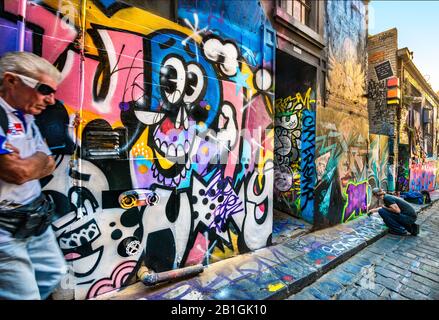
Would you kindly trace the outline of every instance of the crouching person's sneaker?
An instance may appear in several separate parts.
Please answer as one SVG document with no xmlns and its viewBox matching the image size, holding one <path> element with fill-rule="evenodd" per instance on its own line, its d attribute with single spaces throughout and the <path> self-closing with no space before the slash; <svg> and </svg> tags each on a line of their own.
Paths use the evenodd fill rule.
<svg viewBox="0 0 439 320">
<path fill-rule="evenodd" d="M 418 224 L 414 223 L 411 226 L 411 232 L 410 232 L 413 236 L 417 236 L 419 234 L 420 230 L 420 226 Z"/>
</svg>

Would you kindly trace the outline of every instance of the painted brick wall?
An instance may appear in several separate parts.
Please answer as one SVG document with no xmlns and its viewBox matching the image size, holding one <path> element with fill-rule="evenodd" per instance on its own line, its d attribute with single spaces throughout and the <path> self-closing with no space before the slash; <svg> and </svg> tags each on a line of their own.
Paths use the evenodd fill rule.
<svg viewBox="0 0 439 320">
<path fill-rule="evenodd" d="M 365 97 L 367 76 L 367 5 L 362 1 L 326 1 L 326 19 L 325 38 L 327 42 L 327 49 L 328 69 L 326 86 L 327 92 L 326 107 L 321 106 L 317 108 L 316 151 L 316 159 L 317 181 L 315 192 L 315 208 L 314 221 L 317 228 L 324 227 L 352 220 L 366 212 L 367 200 L 367 180 L 368 124 L 367 102 Z"/>
<path fill-rule="evenodd" d="M 71 154 L 57 154 L 57 170 L 44 184 L 44 191 L 56 201 L 58 218 L 53 224 L 61 248 L 70 267 L 70 272 L 59 293 L 59 297 L 80 299 L 91 298 L 129 283 L 142 262 L 156 272 L 202 263 L 207 264 L 270 244 L 272 235 L 274 66 L 275 35 L 258 1 L 178 1 L 178 23 L 161 17 L 145 10 L 124 5 L 112 0 L 20 1 L 6 0 L 0 2 L 0 53 L 16 49 L 21 45 L 27 50 L 43 56 L 61 70 L 63 77 L 57 92 L 57 110 L 64 116 L 40 119 L 44 126 L 55 125 L 68 131 L 70 139 L 76 142 L 76 160 L 71 162 Z M 24 43 L 17 43 L 20 5 L 25 5 L 26 27 Z M 73 130 L 72 119 L 80 112 L 82 123 L 78 130 Z"/>
<path fill-rule="evenodd" d="M 388 106 L 386 102 L 386 97 L 387 89 L 385 80 L 379 80 L 376 72 L 375 67 L 389 60 L 394 75 L 397 76 L 397 29 L 391 29 L 391 30 L 369 37 L 368 42 L 368 101 L 369 119 L 370 133 L 395 137 L 396 106 Z"/>
</svg>

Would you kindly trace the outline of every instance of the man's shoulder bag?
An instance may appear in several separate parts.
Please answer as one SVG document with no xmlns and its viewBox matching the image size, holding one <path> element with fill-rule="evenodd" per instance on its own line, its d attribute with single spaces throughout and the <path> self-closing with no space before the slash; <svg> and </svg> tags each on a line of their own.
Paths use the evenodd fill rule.
<svg viewBox="0 0 439 320">
<path fill-rule="evenodd" d="M 29 204 L 21 206 L 15 209 L 4 211 L 0 210 L 0 227 L 10 232 L 15 238 L 20 239 L 40 235 L 45 232 L 51 223 L 51 219 L 54 211 L 54 204 L 50 199 L 49 201 L 43 193 Z"/>
</svg>

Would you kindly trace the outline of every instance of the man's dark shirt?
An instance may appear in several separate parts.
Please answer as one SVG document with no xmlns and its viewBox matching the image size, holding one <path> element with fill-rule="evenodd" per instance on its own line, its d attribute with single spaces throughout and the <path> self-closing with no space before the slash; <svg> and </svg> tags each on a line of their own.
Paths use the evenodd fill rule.
<svg viewBox="0 0 439 320">
<path fill-rule="evenodd" d="M 416 212 L 414 209 L 408 202 L 401 198 L 394 196 L 385 194 L 384 199 L 384 203 L 386 207 L 390 207 L 393 204 L 397 204 L 401 211 L 401 214 L 404 214 L 413 217 L 417 218 Z"/>
</svg>

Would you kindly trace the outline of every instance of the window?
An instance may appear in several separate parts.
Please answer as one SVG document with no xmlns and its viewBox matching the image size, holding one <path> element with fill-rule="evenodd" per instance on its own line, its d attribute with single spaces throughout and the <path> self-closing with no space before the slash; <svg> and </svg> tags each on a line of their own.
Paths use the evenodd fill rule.
<svg viewBox="0 0 439 320">
<path fill-rule="evenodd" d="M 279 0 L 279 5 L 290 15 L 294 18 L 307 26 L 314 27 L 310 25 L 311 19 L 310 19 L 312 8 L 312 4 L 313 4 L 311 0 Z"/>
</svg>

